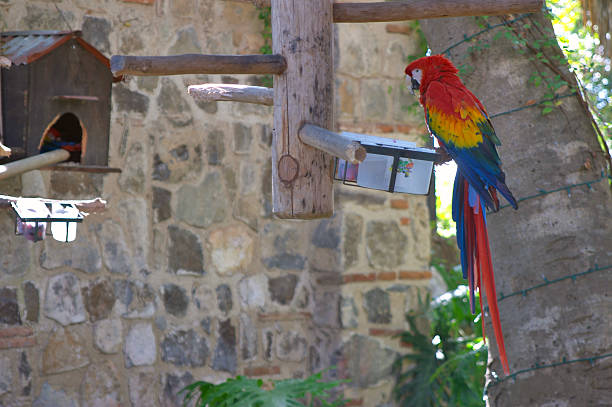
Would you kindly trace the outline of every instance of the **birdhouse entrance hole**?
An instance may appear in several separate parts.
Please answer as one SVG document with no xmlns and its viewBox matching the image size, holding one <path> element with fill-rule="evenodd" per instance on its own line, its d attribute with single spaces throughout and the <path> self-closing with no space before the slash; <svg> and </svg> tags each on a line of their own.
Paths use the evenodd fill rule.
<svg viewBox="0 0 612 407">
<path fill-rule="evenodd" d="M 80 163 L 85 152 L 87 133 L 83 124 L 75 114 L 68 112 L 56 116 L 45 129 L 41 138 L 38 149 L 40 153 L 43 153 L 61 148 L 69 151 L 70 157 L 67 161 Z"/>
</svg>

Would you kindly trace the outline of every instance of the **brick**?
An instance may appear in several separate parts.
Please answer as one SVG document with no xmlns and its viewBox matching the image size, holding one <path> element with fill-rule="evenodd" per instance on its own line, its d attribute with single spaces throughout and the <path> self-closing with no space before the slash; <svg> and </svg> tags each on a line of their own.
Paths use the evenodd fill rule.
<svg viewBox="0 0 612 407">
<path fill-rule="evenodd" d="M 429 271 L 400 271 L 399 274 L 399 279 L 407 279 L 420 280 L 429 279 L 432 277 L 432 273 Z"/>
<path fill-rule="evenodd" d="M 344 275 L 343 277 L 343 281 L 346 285 L 346 283 L 361 282 L 368 282 L 375 281 L 376 279 L 376 273 L 361 273 L 357 274 L 352 274 Z"/>
<path fill-rule="evenodd" d="M 18 327 L 13 327 L 2 329 L 0 329 L 0 338 L 15 337 L 23 337 L 33 335 L 33 331 L 32 328 L 24 326 L 16 326 Z"/>
<path fill-rule="evenodd" d="M 396 329 L 374 328 L 370 328 L 369 331 L 369 335 L 372 336 L 392 337 L 393 336 L 399 335 L 404 331 L 400 329 Z"/>
<path fill-rule="evenodd" d="M 36 345 L 36 338 L 32 336 L 22 337 L 24 336 L 18 336 L 14 337 L 10 337 L 0 338 L 0 349 L 21 348 L 28 347 L 32 347 Z"/>
<path fill-rule="evenodd" d="M 377 132 L 384 133 L 390 133 L 394 132 L 394 126 L 386 124 L 378 123 L 380 124 L 376 124 L 375 128 Z"/>
<path fill-rule="evenodd" d="M 244 375 L 250 377 L 267 376 L 280 374 L 281 370 L 279 366 L 255 366 L 251 367 L 244 367 Z"/>
<path fill-rule="evenodd" d="M 415 131 L 418 132 L 428 133 L 427 129 L 425 127 L 421 126 L 403 125 L 399 124 L 394 127 L 396 127 L 396 131 L 400 133 L 410 133 Z"/>
<path fill-rule="evenodd" d="M 407 217 L 401 217 L 400 219 L 400 223 L 402 226 L 406 226 L 410 225 L 411 221 L 411 219 Z"/>
<path fill-rule="evenodd" d="M 351 406 L 362 406 L 364 401 L 363 398 L 359 398 L 361 399 L 351 399 L 345 404 L 343 405 L 348 407 Z"/>
<path fill-rule="evenodd" d="M 385 27 L 387 33 L 393 33 L 409 35 L 413 33 L 414 30 L 411 26 L 403 24 L 387 24 Z"/>
<path fill-rule="evenodd" d="M 403 199 L 392 199 L 391 198 L 390 203 L 391 208 L 400 210 L 404 210 L 409 208 L 409 204 L 407 200 Z"/>
<path fill-rule="evenodd" d="M 382 281 L 392 281 L 396 279 L 397 277 L 397 273 L 395 272 L 380 272 L 379 274 L 378 272 L 377 280 Z"/>
<path fill-rule="evenodd" d="M 122 0 L 123 2 L 134 3 L 149 5 L 153 5 L 155 2 L 155 0 Z"/>
<path fill-rule="evenodd" d="M 277 312 L 279 313 L 262 313 L 258 314 L 258 319 L 261 321 L 286 321 L 299 320 L 312 319 L 312 314 L 309 312 L 303 312 L 283 313 Z"/>
</svg>

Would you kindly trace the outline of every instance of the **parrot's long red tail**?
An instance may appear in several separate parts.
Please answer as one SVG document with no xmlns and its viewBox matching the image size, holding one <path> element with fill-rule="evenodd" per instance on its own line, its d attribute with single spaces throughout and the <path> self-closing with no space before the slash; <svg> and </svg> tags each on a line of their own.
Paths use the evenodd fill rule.
<svg viewBox="0 0 612 407">
<path fill-rule="evenodd" d="M 475 290 L 479 289 L 481 314 L 484 317 L 483 306 L 483 288 L 486 292 L 487 300 L 495 337 L 498 345 L 501 363 L 505 373 L 509 375 L 509 368 L 499 316 L 496 291 L 487 230 L 483 203 L 474 188 L 473 189 L 458 171 L 455 181 L 453 204 L 453 218 L 457 224 L 457 240 L 461 255 L 461 259 L 464 278 L 468 278 L 471 310 L 475 313 Z M 484 319 L 482 323 L 484 338 Z"/>
</svg>

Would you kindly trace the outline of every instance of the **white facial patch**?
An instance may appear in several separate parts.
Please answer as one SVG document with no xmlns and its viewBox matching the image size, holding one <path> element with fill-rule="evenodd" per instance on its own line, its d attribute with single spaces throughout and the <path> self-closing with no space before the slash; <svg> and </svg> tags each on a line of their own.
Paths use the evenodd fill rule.
<svg viewBox="0 0 612 407">
<path fill-rule="evenodd" d="M 420 85 L 422 78 L 422 72 L 420 69 L 416 69 L 412 71 L 412 78 L 415 79 Z"/>
</svg>

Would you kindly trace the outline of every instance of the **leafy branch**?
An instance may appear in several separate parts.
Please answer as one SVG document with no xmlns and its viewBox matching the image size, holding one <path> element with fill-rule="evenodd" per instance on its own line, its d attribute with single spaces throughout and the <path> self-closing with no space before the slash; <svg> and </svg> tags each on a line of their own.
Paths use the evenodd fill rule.
<svg viewBox="0 0 612 407">
<path fill-rule="evenodd" d="M 182 389 L 179 393 L 185 393 L 183 406 L 193 405 L 197 407 L 303 407 L 317 405 L 323 407 L 337 407 L 344 406 L 348 400 L 341 399 L 330 401 L 334 397 L 328 392 L 343 383 L 345 381 L 335 381 L 327 382 L 322 380 L 322 371 L 304 379 L 290 379 L 265 381 L 261 379 L 252 379 L 241 376 L 228 379 L 222 383 L 218 384 L 202 381 L 195 382 Z M 310 400 L 308 404 L 302 404 L 305 399 Z"/>
</svg>

